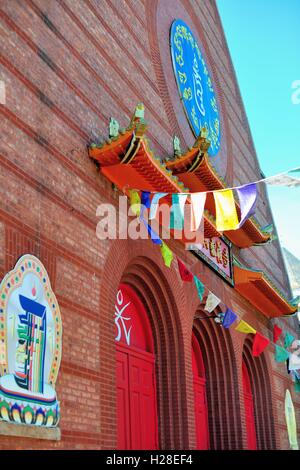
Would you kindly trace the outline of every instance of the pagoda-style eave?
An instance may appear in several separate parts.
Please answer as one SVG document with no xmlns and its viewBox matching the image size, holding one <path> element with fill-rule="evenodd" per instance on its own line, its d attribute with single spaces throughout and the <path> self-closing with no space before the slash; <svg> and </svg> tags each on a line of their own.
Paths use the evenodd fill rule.
<svg viewBox="0 0 300 470">
<path fill-rule="evenodd" d="M 292 315 L 298 310 L 285 299 L 282 293 L 273 286 L 262 271 L 255 271 L 240 266 L 234 265 L 234 269 L 235 289 L 262 313 L 268 318 Z"/>
<path fill-rule="evenodd" d="M 174 159 L 170 159 L 166 162 L 162 162 L 160 158 L 155 156 L 151 150 L 145 134 L 147 127 L 140 107 L 137 113 L 137 108 L 128 128 L 124 129 L 115 129 L 112 135 L 105 142 L 98 144 L 91 144 L 88 150 L 89 156 L 99 164 L 100 171 L 122 191 L 126 188 L 142 189 L 147 191 L 173 193 L 211 191 L 219 189 L 225 189 L 225 184 L 210 165 L 207 153 L 210 144 L 205 137 L 200 136 L 196 141 L 193 148 L 184 154 Z M 244 248 L 267 242 L 270 236 L 263 233 L 252 220 L 247 220 L 240 229 L 226 232 L 226 236 L 232 243 L 240 248 Z M 205 216 L 205 227 L 208 231 L 206 236 L 218 236 L 222 235 L 216 230 L 214 221 L 215 209 L 212 198 L 212 194 L 209 194 L 207 200 L 209 217 Z M 237 203 L 237 210 L 240 214 L 240 209 Z"/>
</svg>

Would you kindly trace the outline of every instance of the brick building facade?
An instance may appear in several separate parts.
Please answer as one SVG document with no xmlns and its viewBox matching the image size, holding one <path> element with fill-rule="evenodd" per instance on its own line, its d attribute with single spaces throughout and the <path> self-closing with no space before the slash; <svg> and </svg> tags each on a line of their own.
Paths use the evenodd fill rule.
<svg viewBox="0 0 300 470">
<path fill-rule="evenodd" d="M 241 361 L 247 363 L 254 399 L 255 430 L 258 449 L 289 449 L 284 412 L 285 389 L 291 390 L 298 422 L 300 414 L 300 400 L 295 393 L 285 365 L 274 362 L 274 347 L 270 346 L 259 358 L 253 358 L 251 352 L 252 339 L 235 331 L 223 329 L 214 322 L 197 320 L 196 316 L 203 316 L 204 299 L 201 305 L 192 285 L 182 282 L 177 270 L 165 268 L 160 254 L 149 240 L 99 240 L 96 236 L 96 209 L 100 203 L 111 203 L 117 207 L 119 195 L 88 155 L 87 144 L 107 134 L 107 126 L 111 115 L 126 127 L 137 103 L 143 101 L 148 125 L 147 135 L 155 152 L 164 157 L 172 153 L 172 135 L 179 136 L 183 149 L 191 146 L 194 140 L 180 100 L 171 63 L 169 33 L 172 21 L 179 17 L 191 26 L 203 50 L 212 75 L 219 102 L 223 135 L 221 149 L 213 164 L 230 187 L 259 179 L 261 174 L 235 75 L 215 2 L 210 0 L 49 0 L 1 0 L 1 53 L 0 76 L 6 86 L 6 103 L 1 105 L 0 200 L 0 277 L 13 268 L 20 256 L 29 253 L 40 259 L 46 268 L 61 311 L 63 330 L 62 360 L 56 388 L 61 406 L 60 439 L 54 440 L 38 429 L 31 436 L 23 425 L 16 438 L 1 430 L 0 449 L 117 449 L 116 345 L 115 340 L 114 305 L 120 283 L 130 285 L 143 304 L 152 330 L 155 360 L 157 430 L 157 446 L 162 449 L 193 449 L 197 447 L 191 341 L 193 330 L 201 349 L 205 372 L 208 415 L 209 447 L 213 449 L 242 449 L 248 447 Z M 271 338 L 274 322 L 298 338 L 298 325 L 295 317 L 271 319 L 173 239 L 169 246 L 221 300 L 266 337 Z M 279 244 L 275 241 L 264 246 L 233 247 L 235 258 L 247 268 L 266 272 L 276 288 L 290 299 L 291 294 Z M 271 223 L 272 217 L 265 188 L 261 185 L 256 217 L 261 227 Z"/>
</svg>

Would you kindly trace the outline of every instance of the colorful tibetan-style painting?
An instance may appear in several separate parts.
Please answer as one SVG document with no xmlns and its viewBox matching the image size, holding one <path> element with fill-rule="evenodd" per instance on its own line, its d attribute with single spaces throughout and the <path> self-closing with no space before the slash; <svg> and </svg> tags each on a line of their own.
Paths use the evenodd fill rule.
<svg viewBox="0 0 300 470">
<path fill-rule="evenodd" d="M 0 286 L 0 419 L 5 421 L 30 425 L 53 427 L 57 426 L 60 414 L 55 388 L 61 357 L 62 327 L 59 307 L 44 266 L 37 258 L 31 255 L 24 255 L 18 261 L 14 269 L 5 275 Z"/>
</svg>

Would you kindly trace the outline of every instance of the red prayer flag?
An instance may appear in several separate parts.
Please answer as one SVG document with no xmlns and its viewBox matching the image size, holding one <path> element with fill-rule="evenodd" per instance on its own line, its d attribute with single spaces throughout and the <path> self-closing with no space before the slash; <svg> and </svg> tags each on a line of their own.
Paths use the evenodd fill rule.
<svg viewBox="0 0 300 470">
<path fill-rule="evenodd" d="M 177 257 L 178 265 L 181 278 L 184 281 L 191 282 L 193 279 L 193 275 L 188 269 L 182 261 Z"/>
<path fill-rule="evenodd" d="M 257 357 L 258 356 L 261 354 L 270 342 L 269 340 L 259 333 L 257 332 L 255 335 L 253 343 L 252 352 L 253 356 Z"/>
<path fill-rule="evenodd" d="M 282 329 L 275 324 L 274 326 L 273 333 L 273 339 L 274 343 L 278 343 L 277 342 L 282 332 Z"/>
</svg>

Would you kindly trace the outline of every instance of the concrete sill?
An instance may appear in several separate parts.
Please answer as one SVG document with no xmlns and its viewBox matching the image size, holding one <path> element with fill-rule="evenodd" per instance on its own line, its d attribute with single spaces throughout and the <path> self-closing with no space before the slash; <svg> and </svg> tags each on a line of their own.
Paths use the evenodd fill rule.
<svg viewBox="0 0 300 470">
<path fill-rule="evenodd" d="M 4 421 L 0 421 L 0 435 L 7 436 L 11 436 L 24 437 L 36 439 L 51 440 L 59 441 L 61 438 L 61 432 L 58 427 L 54 428 L 50 428 L 42 427 L 31 425 L 18 424 L 10 423 Z"/>
</svg>

